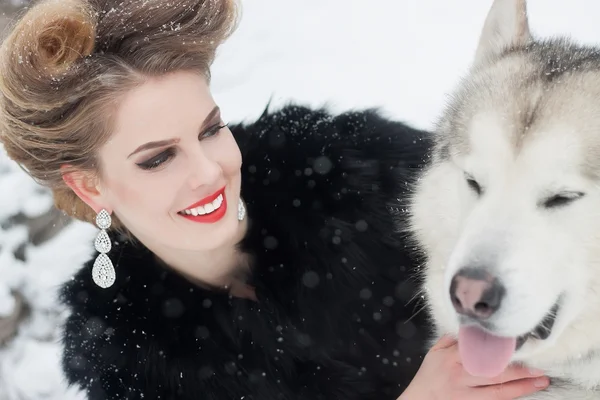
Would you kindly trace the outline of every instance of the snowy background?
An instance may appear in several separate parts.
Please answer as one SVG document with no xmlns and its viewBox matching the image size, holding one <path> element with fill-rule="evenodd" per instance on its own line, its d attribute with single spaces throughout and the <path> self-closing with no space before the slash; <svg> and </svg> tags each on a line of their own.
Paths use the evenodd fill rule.
<svg viewBox="0 0 600 400">
<path fill-rule="evenodd" d="M 446 95 L 469 66 L 483 22 L 492 0 L 242 0 L 244 8 L 242 22 L 238 31 L 221 49 L 213 71 L 213 91 L 226 119 L 232 122 L 257 118 L 271 98 L 273 108 L 292 101 L 315 106 L 326 106 L 335 111 L 378 106 L 390 117 L 411 123 L 421 128 L 431 128 L 446 99 Z M 66 400 L 82 398 L 74 389 L 67 390 L 59 369 L 58 327 L 65 314 L 56 303 L 56 287 L 73 273 L 90 256 L 95 230 L 92 226 L 70 221 L 53 210 L 48 192 L 34 184 L 18 167 L 8 160 L 0 147 L 0 400 Z M 531 30 L 536 35 L 568 34 L 580 42 L 600 44 L 600 33 L 597 22 L 600 17 L 600 2 L 596 0 L 529 0 Z M 0 32 L 4 32 L 3 24 L 10 19 L 21 0 L 0 0 Z M 22 308 L 17 336 L 3 343 L 3 333 L 18 308 Z"/>
</svg>

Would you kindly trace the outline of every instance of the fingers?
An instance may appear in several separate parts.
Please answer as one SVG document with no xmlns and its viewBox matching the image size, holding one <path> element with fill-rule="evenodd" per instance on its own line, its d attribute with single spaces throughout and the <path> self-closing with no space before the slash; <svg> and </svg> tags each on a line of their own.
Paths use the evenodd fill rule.
<svg viewBox="0 0 600 400">
<path fill-rule="evenodd" d="M 537 392 L 546 388 L 549 384 L 549 379 L 546 377 L 539 377 L 537 378 L 523 379 L 496 385 L 477 388 L 473 390 L 473 399 L 484 400 L 512 400 Z"/>
<path fill-rule="evenodd" d="M 431 349 L 430 351 L 435 351 L 449 348 L 456 344 L 457 343 L 456 339 L 455 339 L 448 335 L 444 335 L 439 339 Z"/>
<path fill-rule="evenodd" d="M 524 367 L 514 365 L 507 368 L 503 373 L 496 377 L 492 378 L 475 377 L 470 375 L 465 371 L 463 369 L 463 381 L 469 386 L 473 387 L 500 384 L 518 380 L 543 376 L 545 372 L 538 370 L 528 369 Z"/>
</svg>

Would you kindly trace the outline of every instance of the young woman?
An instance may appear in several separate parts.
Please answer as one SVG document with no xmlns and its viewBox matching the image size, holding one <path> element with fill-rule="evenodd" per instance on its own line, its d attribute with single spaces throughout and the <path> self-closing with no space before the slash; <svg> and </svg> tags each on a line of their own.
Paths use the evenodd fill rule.
<svg viewBox="0 0 600 400">
<path fill-rule="evenodd" d="M 413 298 L 418 296 L 410 248 L 401 236 L 403 205 L 410 182 L 428 152 L 427 134 L 367 111 L 333 116 L 324 111 L 288 106 L 277 112 L 267 112 L 253 124 L 227 127 L 209 90 L 209 70 L 217 47 L 235 29 L 236 5 L 232 0 L 57 0 L 38 3 L 21 18 L 2 47 L 0 88 L 2 92 L 1 138 L 8 153 L 35 179 L 53 190 L 57 206 L 74 217 L 97 224 L 101 230 L 95 243 L 96 255 L 62 288 L 62 297 L 73 312 L 65 325 L 63 366 L 69 381 L 86 389 L 89 399 L 347 399 L 511 399 L 540 389 L 538 373 L 511 367 L 503 376 L 487 381 L 468 377 L 461 369 L 454 342 L 444 338 L 422 361 L 428 329 Z"/>
</svg>

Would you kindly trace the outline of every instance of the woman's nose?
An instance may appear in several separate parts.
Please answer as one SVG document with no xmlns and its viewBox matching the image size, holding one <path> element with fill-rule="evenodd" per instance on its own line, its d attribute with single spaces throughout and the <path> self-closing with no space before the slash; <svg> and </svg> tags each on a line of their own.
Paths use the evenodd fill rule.
<svg viewBox="0 0 600 400">
<path fill-rule="evenodd" d="M 190 189 L 196 189 L 202 186 L 210 186 L 219 180 L 222 174 L 222 170 L 218 162 L 210 157 L 202 151 L 194 153 L 191 157 L 190 166 L 189 179 Z"/>
</svg>

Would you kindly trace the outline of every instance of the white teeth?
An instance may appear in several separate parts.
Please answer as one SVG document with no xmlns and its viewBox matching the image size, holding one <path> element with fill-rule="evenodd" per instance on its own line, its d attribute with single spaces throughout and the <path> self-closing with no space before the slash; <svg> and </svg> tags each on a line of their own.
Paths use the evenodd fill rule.
<svg viewBox="0 0 600 400">
<path fill-rule="evenodd" d="M 183 211 L 182 213 L 195 216 L 209 214 L 220 208 L 223 203 L 224 199 L 222 193 L 213 202 L 203 205 L 205 206 L 200 206 L 193 209 L 188 209 Z"/>
</svg>

